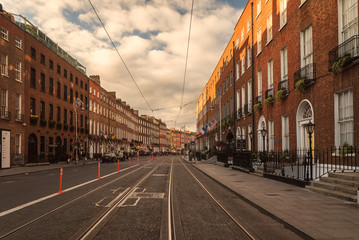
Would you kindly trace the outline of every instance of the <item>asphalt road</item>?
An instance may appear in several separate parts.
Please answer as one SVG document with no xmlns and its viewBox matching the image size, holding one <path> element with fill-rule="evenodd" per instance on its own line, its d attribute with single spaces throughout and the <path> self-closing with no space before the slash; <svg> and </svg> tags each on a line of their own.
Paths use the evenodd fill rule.
<svg viewBox="0 0 359 240">
<path fill-rule="evenodd" d="M 128 162 L 120 162 L 121 173 L 110 174 L 117 171 L 117 163 L 111 163 L 101 164 L 101 175 L 106 177 L 76 188 L 70 191 L 65 191 L 50 198 L 0 217 L 0 238 L 11 231 L 16 230 L 11 234 L 7 235 L 4 239 L 82 239 L 149 239 L 169 239 L 171 235 L 177 239 L 250 239 L 238 225 L 238 221 L 255 239 L 300 239 L 297 235 L 262 213 L 223 186 L 219 184 L 176 155 L 156 159 L 152 162 L 147 162 L 143 159 L 139 166 L 128 169 Z M 0 179 L 1 208 L 0 212 L 57 192 L 59 176 L 55 170 L 30 174 L 8 177 Z M 97 178 L 97 164 L 64 168 L 64 176 L 63 189 L 65 190 Z M 222 207 L 233 217 L 235 221 L 230 218 L 208 194 L 203 188 L 204 186 Z M 196 180 L 202 183 L 203 187 Z"/>
</svg>

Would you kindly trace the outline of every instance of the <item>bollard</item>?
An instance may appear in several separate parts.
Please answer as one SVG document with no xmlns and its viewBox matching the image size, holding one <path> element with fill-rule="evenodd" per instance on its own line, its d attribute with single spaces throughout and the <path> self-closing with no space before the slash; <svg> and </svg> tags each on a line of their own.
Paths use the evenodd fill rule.
<svg viewBox="0 0 359 240">
<path fill-rule="evenodd" d="M 100 172 L 100 162 L 98 162 L 98 179 L 102 178 L 101 177 Z"/>
<path fill-rule="evenodd" d="M 62 184 L 63 172 L 63 168 L 61 168 L 60 171 L 60 180 L 59 189 L 58 193 L 62 193 Z"/>
<path fill-rule="evenodd" d="M 129 159 L 129 168 L 131 168 L 131 156 Z"/>
<path fill-rule="evenodd" d="M 139 157 L 137 157 L 137 165 L 139 165 Z"/>
<path fill-rule="evenodd" d="M 119 172 L 119 159 L 118 162 L 118 167 L 117 172 Z"/>
</svg>

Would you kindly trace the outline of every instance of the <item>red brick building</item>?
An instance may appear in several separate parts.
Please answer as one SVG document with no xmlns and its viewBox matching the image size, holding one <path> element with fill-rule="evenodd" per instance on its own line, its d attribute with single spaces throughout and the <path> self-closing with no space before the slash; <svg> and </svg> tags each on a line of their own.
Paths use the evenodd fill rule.
<svg viewBox="0 0 359 240">
<path fill-rule="evenodd" d="M 2 142 L 2 147 L 5 143 L 11 149 L 2 149 L 0 164 L 0 168 L 10 167 L 10 165 L 20 165 L 25 163 L 26 148 L 26 138 L 25 133 L 26 125 L 24 117 L 25 107 L 25 53 L 24 49 L 25 37 L 25 32 L 14 23 L 14 17 L 5 12 L 1 12 L 0 17 L 0 26 L 1 30 L 0 43 L 1 71 L 0 80 L 0 101 L 1 105 L 0 114 L 0 126 L 1 134 L 10 134 L 10 141 L 7 143 Z M 0 138 L 3 139 L 5 135 Z"/>
<path fill-rule="evenodd" d="M 236 139 L 241 139 L 246 143 L 245 148 L 250 150 L 254 144 L 255 150 L 280 150 L 309 148 L 309 140 L 314 148 L 322 149 L 331 146 L 358 145 L 359 137 L 356 130 L 359 126 L 358 108 L 356 104 L 358 80 L 358 1 L 344 0 L 335 1 L 315 0 L 255 0 L 249 1 L 238 21 L 233 34 L 216 66 L 197 103 L 197 132 L 204 135 L 197 138 L 197 151 L 213 145 L 215 141 L 224 140 L 229 128 L 234 132 Z M 316 125 L 311 140 L 304 128 L 309 121 Z M 204 133 L 202 129 L 210 126 L 214 119 L 218 122 L 213 131 Z M 264 139 L 261 134 L 262 129 L 267 130 Z M 221 123 L 221 133 L 218 127 Z"/>
</svg>

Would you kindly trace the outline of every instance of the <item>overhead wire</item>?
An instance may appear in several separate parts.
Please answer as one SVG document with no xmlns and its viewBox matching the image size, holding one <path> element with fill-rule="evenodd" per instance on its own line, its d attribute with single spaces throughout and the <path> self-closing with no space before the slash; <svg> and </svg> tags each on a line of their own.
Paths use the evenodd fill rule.
<svg viewBox="0 0 359 240">
<path fill-rule="evenodd" d="M 187 45 L 186 59 L 185 62 L 184 76 L 182 90 L 181 103 L 178 115 L 177 114 L 177 118 L 175 122 L 176 124 L 178 120 L 182 110 L 184 106 L 183 107 L 183 102 L 185 86 L 187 70 L 188 60 L 189 50 L 190 40 L 192 24 L 193 12 L 194 0 L 192 0 L 191 12 L 190 19 L 189 31 Z"/>
<path fill-rule="evenodd" d="M 155 115 L 153 113 L 154 111 L 149 104 L 147 100 L 139 87 L 132 74 L 126 64 L 124 60 L 118 50 L 112 39 L 102 21 L 94 6 L 91 1 L 92 0 L 88 0 L 97 17 L 106 33 L 113 46 L 121 60 L 130 76 L 136 87 L 145 101 L 148 107 L 151 111 L 153 116 Z"/>
</svg>

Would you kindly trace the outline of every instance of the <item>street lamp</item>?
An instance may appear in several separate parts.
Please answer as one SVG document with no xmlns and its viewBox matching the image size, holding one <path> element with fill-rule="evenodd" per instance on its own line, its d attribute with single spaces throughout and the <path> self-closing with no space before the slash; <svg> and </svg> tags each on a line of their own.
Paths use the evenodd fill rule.
<svg viewBox="0 0 359 240">
<path fill-rule="evenodd" d="M 263 124 L 261 131 L 260 129 L 260 131 L 263 138 L 263 152 L 262 156 L 263 154 L 264 164 L 264 172 L 266 172 L 267 168 L 266 162 L 265 149 L 265 138 L 267 131 L 264 126 Z"/>
<path fill-rule="evenodd" d="M 311 175 L 310 179 L 312 179 L 313 170 L 312 167 L 312 157 L 313 159 L 312 152 L 312 135 L 314 131 L 315 124 L 313 124 L 310 120 L 305 126 L 306 130 L 309 135 L 309 158 L 311 170 Z M 306 163 L 307 167 L 306 172 L 306 177 L 305 179 L 308 183 L 309 179 L 309 168 L 307 164 Z"/>
<path fill-rule="evenodd" d="M 81 105 L 81 111 L 84 111 L 84 103 L 80 100 L 82 99 L 77 98 L 73 103 L 73 106 L 75 114 L 75 144 L 76 142 L 75 151 L 75 162 L 77 165 L 78 161 L 78 134 L 77 130 L 78 126 L 78 118 L 77 107 L 78 109 Z"/>
</svg>

